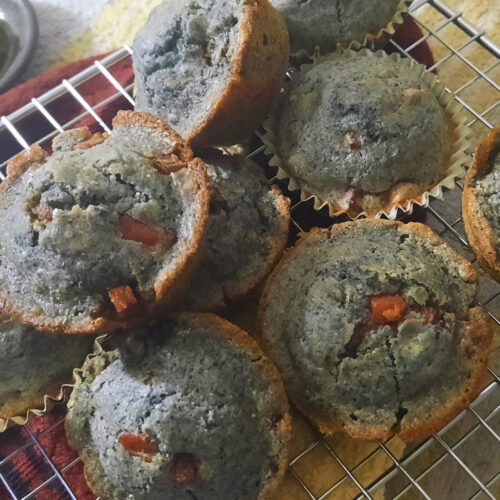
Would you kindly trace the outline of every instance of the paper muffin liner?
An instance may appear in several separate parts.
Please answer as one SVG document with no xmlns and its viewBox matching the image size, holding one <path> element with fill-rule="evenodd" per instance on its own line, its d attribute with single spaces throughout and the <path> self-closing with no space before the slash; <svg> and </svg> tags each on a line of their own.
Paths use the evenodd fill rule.
<svg viewBox="0 0 500 500">
<path fill-rule="evenodd" d="M 78 384 L 82 381 L 81 372 L 82 374 L 81 367 L 73 368 L 72 377 L 72 383 L 62 383 L 56 395 L 46 394 L 43 397 L 43 404 L 36 408 L 31 408 L 27 410 L 20 415 L 14 416 L 7 418 L 0 418 L 0 434 L 8 428 L 10 424 L 14 423 L 19 425 L 23 425 L 27 424 L 29 420 L 35 416 L 40 416 L 49 412 L 55 404 L 63 401 L 68 393 Z M 84 362 L 88 359 L 97 356 L 103 351 L 102 344 L 107 338 L 106 334 L 95 338 L 93 351 L 87 355 Z"/>
<path fill-rule="evenodd" d="M 400 0 L 395 13 L 391 20 L 382 28 L 376 34 L 366 33 L 362 41 L 353 41 L 348 44 L 346 48 L 355 49 L 359 49 L 363 47 L 369 47 L 373 49 L 382 48 L 387 42 L 390 36 L 394 35 L 396 30 L 399 25 L 403 24 L 406 15 L 409 11 L 410 6 L 413 0 Z M 321 47 L 317 47 L 313 53 L 309 53 L 305 48 L 290 54 L 291 59 L 303 60 L 303 58 L 313 58 L 321 53 Z M 321 55 L 325 56 L 332 51 L 329 51 Z M 342 47 L 340 43 L 337 46 Z"/>
<path fill-rule="evenodd" d="M 273 112 L 263 125 L 265 132 L 261 139 L 265 146 L 264 152 L 271 157 L 268 163 L 271 167 L 277 167 L 276 177 L 288 184 L 288 190 L 293 191 L 300 190 L 300 201 L 314 200 L 314 209 L 318 211 L 327 206 L 331 217 L 346 215 L 353 220 L 362 217 L 396 219 L 399 210 L 408 214 L 412 213 L 414 205 L 427 206 L 431 198 L 442 198 L 443 188 L 452 189 L 456 187 L 456 179 L 464 178 L 466 173 L 466 165 L 470 159 L 468 154 L 470 146 L 469 139 L 471 133 L 470 128 L 466 125 L 468 118 L 463 108 L 445 88 L 435 75 L 427 71 L 424 65 L 418 63 L 411 58 L 402 58 L 396 53 L 389 55 L 382 51 L 373 52 L 367 49 L 363 49 L 359 52 L 351 49 L 339 49 L 335 54 L 341 57 L 350 57 L 357 56 L 399 59 L 409 70 L 419 72 L 422 79 L 434 92 L 438 98 L 439 102 L 446 112 L 450 123 L 450 131 L 453 135 L 451 149 L 447 167 L 443 171 L 443 178 L 436 184 L 430 188 L 424 189 L 415 184 L 400 182 L 394 185 L 390 189 L 379 194 L 367 193 L 368 201 L 373 203 L 373 209 L 360 211 L 339 205 L 349 192 L 344 190 L 339 190 L 335 200 L 328 201 L 300 186 L 300 182 L 296 180 L 287 172 L 285 162 L 279 157 L 278 144 L 278 138 L 276 133 L 279 111 Z M 315 65 L 334 56 L 330 55 L 316 58 L 313 64 L 301 65 L 300 72 L 307 71 Z"/>
</svg>

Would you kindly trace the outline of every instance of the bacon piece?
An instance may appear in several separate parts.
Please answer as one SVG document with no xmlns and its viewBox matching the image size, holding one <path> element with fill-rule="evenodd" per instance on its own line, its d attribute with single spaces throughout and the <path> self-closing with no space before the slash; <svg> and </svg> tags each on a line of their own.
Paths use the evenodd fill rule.
<svg viewBox="0 0 500 500">
<path fill-rule="evenodd" d="M 187 453 L 177 453 L 173 458 L 169 472 L 172 481 L 178 484 L 191 483 L 195 481 L 199 478 L 199 462 L 194 455 Z"/>
<path fill-rule="evenodd" d="M 111 289 L 108 293 L 109 297 L 111 301 L 115 307 L 117 313 L 122 314 L 131 311 L 137 307 L 138 301 L 134 294 L 133 289 L 129 286 L 122 286 L 117 288 Z"/>
<path fill-rule="evenodd" d="M 126 450 L 132 455 L 137 456 L 147 461 L 151 461 L 153 455 L 159 451 L 157 445 L 148 434 L 142 433 L 137 434 L 126 432 L 119 435 L 119 441 L 122 446 Z"/>
<path fill-rule="evenodd" d="M 31 210 L 34 216 L 40 221 L 52 221 L 53 217 L 53 209 L 47 205 L 40 205 L 33 207 Z"/>
<path fill-rule="evenodd" d="M 154 249 L 159 249 L 166 250 L 173 246 L 176 240 L 174 232 L 140 221 L 128 215 L 123 215 L 119 217 L 118 227 L 124 239 L 141 243 L 146 247 Z"/>
<path fill-rule="evenodd" d="M 373 323 L 377 325 L 384 325 L 396 322 L 403 318 L 407 307 L 405 299 L 399 295 L 381 295 L 370 297 L 370 301 Z"/>
</svg>

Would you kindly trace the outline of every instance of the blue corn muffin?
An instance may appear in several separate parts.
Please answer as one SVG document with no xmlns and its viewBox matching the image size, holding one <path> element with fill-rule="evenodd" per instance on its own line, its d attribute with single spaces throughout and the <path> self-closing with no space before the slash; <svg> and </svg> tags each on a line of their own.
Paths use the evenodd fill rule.
<svg viewBox="0 0 500 500">
<path fill-rule="evenodd" d="M 402 203 L 427 191 L 445 177 L 454 148 L 456 127 L 428 77 L 424 79 L 424 67 L 420 65 L 411 66 L 399 56 L 384 56 L 363 50 L 359 52 L 339 52 L 303 68 L 294 78 L 283 105 L 275 114 L 276 153 L 283 163 L 283 168 L 300 188 L 354 217 L 364 211 L 369 215 L 374 215 L 388 204 Z"/>
<path fill-rule="evenodd" d="M 191 283 L 182 301 L 184 310 L 203 311 L 220 310 L 245 296 L 265 279 L 279 259 L 287 244 L 290 215 L 289 210 L 290 200 L 281 194 L 280 190 L 274 186 L 270 186 L 258 164 L 244 157 L 224 155 L 214 150 L 203 154 L 203 159 L 207 167 L 209 182 L 212 194 L 206 228 L 203 238 L 197 267 L 193 274 Z"/>
<path fill-rule="evenodd" d="M 64 133 L 53 140 L 54 153 L 49 157 L 38 145 L 10 161 L 7 179 L 0 186 L 0 213 L 2 224 L 0 235 L 0 312 L 43 330 L 61 333 L 85 333 L 108 332 L 146 318 L 160 305 L 167 305 L 187 278 L 188 267 L 198 249 L 208 213 L 209 195 L 206 168 L 201 160 L 192 160 L 192 151 L 168 125 L 150 114 L 122 111 L 115 117 L 113 133 L 91 135 L 88 129 L 78 129 Z"/>
<path fill-rule="evenodd" d="M 185 313 L 160 324 L 152 325 L 132 334 L 123 333 L 117 336 L 118 348 L 95 358 L 85 365 L 83 383 L 75 388 L 69 406 L 66 429 L 69 442 L 82 456 L 87 481 L 96 495 L 109 499 L 160 500 L 224 499 L 253 500 L 268 498 L 283 475 L 287 464 L 287 449 L 290 433 L 290 420 L 287 401 L 279 374 L 252 339 L 237 327 L 214 315 L 195 313 Z"/>
<path fill-rule="evenodd" d="M 136 110 L 151 112 L 170 123 L 193 147 L 217 146 L 234 144 L 244 139 L 254 131 L 267 115 L 270 106 L 278 95 L 284 81 L 289 55 L 288 35 L 284 19 L 271 5 L 268 0 L 169 0 L 160 4 L 152 11 L 146 24 L 137 34 L 133 46 L 133 62 L 136 79 Z"/>
<path fill-rule="evenodd" d="M 261 300 L 259 315 L 260 337 L 264 350 L 278 366 L 290 399 L 325 432 L 345 431 L 354 438 L 366 440 L 384 440 L 396 434 L 405 441 L 418 441 L 439 430 L 473 401 L 485 381 L 493 331 L 492 322 L 484 308 L 474 306 L 478 278 L 470 263 L 457 254 L 426 226 L 387 221 L 363 221 L 335 225 L 329 230 L 315 229 L 303 236 L 297 245 L 287 253 L 270 276 Z"/>
</svg>

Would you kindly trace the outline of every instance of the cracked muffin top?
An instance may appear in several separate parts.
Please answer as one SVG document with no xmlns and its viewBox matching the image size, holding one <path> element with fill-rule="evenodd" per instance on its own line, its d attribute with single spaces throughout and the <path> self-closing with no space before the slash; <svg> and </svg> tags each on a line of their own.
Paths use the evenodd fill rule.
<svg viewBox="0 0 500 500">
<path fill-rule="evenodd" d="M 108 331 L 140 320 L 151 314 L 158 303 L 167 304 L 185 278 L 185 271 L 201 240 L 208 211 L 209 197 L 205 165 L 199 160 L 191 160 L 192 152 L 172 129 L 152 115 L 120 111 L 113 123 L 113 133 L 91 135 L 87 129 L 71 130 L 54 139 L 53 154 L 49 157 L 38 145 L 19 155 L 9 165 L 7 178 L 0 186 L 0 211 L 2 222 L 0 237 L 0 310 L 23 322 L 45 330 L 61 333 L 86 333 Z"/>
<path fill-rule="evenodd" d="M 288 35 L 284 19 L 271 5 L 268 0 L 170 0 L 163 2 L 153 10 L 146 24 L 138 33 L 134 41 L 133 61 L 136 78 L 136 110 L 152 112 L 169 123 L 194 147 L 236 144 L 250 135 L 267 115 L 269 107 L 278 94 L 284 80 L 288 61 Z"/>
<path fill-rule="evenodd" d="M 28 409 L 38 408 L 43 405 L 45 394 L 56 398 L 59 394 L 62 384 L 71 384 L 73 369 L 80 367 L 85 359 L 86 355 L 91 351 L 94 340 L 94 336 L 75 336 L 59 335 L 37 331 L 33 327 L 27 326 L 11 321 L 6 318 L 0 318 L 0 418 L 8 418 L 25 414 Z"/>
<path fill-rule="evenodd" d="M 448 167 L 455 137 L 452 131 L 452 122 L 429 81 L 430 77 L 424 78 L 424 67 L 420 65 L 411 66 L 395 54 L 389 57 L 364 51 L 358 52 L 348 51 L 334 54 L 316 64 L 304 67 L 294 78 L 285 102 L 279 113 L 275 132 L 277 137 L 276 151 L 283 164 L 284 169 L 300 187 L 323 200 L 334 204 L 345 210 L 359 211 L 368 209 L 371 197 L 384 196 L 392 189 L 404 186 L 407 191 L 411 184 L 424 191 L 437 183 L 443 178 Z M 359 204 L 351 204 L 359 198 Z"/>
<path fill-rule="evenodd" d="M 492 334 L 492 327 L 486 310 L 473 306 L 477 287 L 477 278 L 473 268 L 424 225 L 365 220 L 335 226 L 330 230 L 316 229 L 307 234 L 285 256 L 269 278 L 260 304 L 259 323 L 262 345 L 282 374 L 288 394 L 297 406 L 314 420 L 324 432 L 345 431 L 356 439 L 383 440 L 395 434 L 408 441 L 419 440 L 438 430 L 469 404 L 479 391 L 486 373 Z"/>
<path fill-rule="evenodd" d="M 463 212 L 464 222 L 468 237 L 481 265 L 498 281 L 500 281 L 500 125 L 492 129 L 487 137 L 483 139 L 476 152 L 474 162 L 467 175 L 463 197 Z"/>
<path fill-rule="evenodd" d="M 367 35 L 374 37 L 391 22 L 400 7 L 401 0 L 271 0 L 271 2 L 285 18 L 290 37 L 290 46 L 291 52 L 296 54 L 301 48 L 312 54 L 315 47 L 319 46 L 322 52 L 334 51 L 339 43 L 347 47 L 353 42 L 362 43 Z"/>
<path fill-rule="evenodd" d="M 277 187 L 270 186 L 258 164 L 242 156 L 231 156 L 212 151 L 204 153 L 203 160 L 207 166 L 209 181 L 212 192 L 209 214 L 200 252 L 199 262 L 188 291 L 183 299 L 188 310 L 203 311 L 219 310 L 241 298 L 258 285 L 273 268 L 283 251 L 287 243 L 289 223 L 289 199 L 282 195 Z"/>
<path fill-rule="evenodd" d="M 153 325 L 129 335 L 125 332 L 117 337 L 118 349 L 94 358 L 84 366 L 84 381 L 73 392 L 66 421 L 66 431 L 70 444 L 80 452 L 85 468 L 86 479 L 95 494 L 111 500 L 129 498 L 137 500 L 217 500 L 233 498 L 240 500 L 264 500 L 274 489 L 287 466 L 287 449 L 291 426 L 287 400 L 279 374 L 254 341 L 239 328 L 216 316 L 208 314 L 185 313 L 161 324 Z"/>
</svg>

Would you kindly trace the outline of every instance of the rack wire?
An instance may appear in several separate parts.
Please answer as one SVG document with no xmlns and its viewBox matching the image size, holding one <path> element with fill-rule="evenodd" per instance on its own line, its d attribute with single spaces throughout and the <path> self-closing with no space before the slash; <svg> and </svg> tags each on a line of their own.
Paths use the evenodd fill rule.
<svg viewBox="0 0 500 500">
<path fill-rule="evenodd" d="M 306 438 L 297 445 L 288 469 L 287 489 L 280 498 L 298 500 L 331 500 L 335 498 L 398 499 L 429 498 L 477 499 L 500 498 L 500 382 L 498 367 L 491 366 L 489 383 L 473 403 L 437 434 L 417 445 L 405 445 L 395 437 L 382 444 L 356 442 L 343 435 L 322 436 L 297 414 L 294 420 L 307 428 Z M 403 47 L 391 39 L 388 46 L 409 58 L 419 45 L 427 41 L 440 57 L 430 70 L 436 71 L 454 97 L 470 114 L 470 126 L 480 138 L 500 119 L 500 48 L 462 17 L 462 13 L 455 12 L 440 0 L 417 0 L 412 5 L 410 13 L 424 35 L 408 47 Z M 58 133 L 73 126 L 85 117 L 90 117 L 101 130 L 109 131 L 110 124 L 101 116 L 101 111 L 110 103 L 118 101 L 124 109 L 133 107 L 132 84 L 121 81 L 115 70 L 118 64 L 130 60 L 132 49 L 124 46 L 12 113 L 0 118 L 0 181 L 4 179 L 7 162 L 14 155 L 35 143 L 45 145 Z M 70 499 L 93 498 L 87 493 L 78 498 L 74 482 L 81 477 L 81 461 L 69 449 L 61 431 L 64 421 L 65 405 L 60 403 L 48 417 L 35 417 L 24 427 L 12 427 L 0 436 L 0 499 Z M 422 220 L 473 263 L 475 258 L 468 244 L 463 226 L 460 203 L 463 183 L 458 180 L 456 189 L 443 193 L 443 199 L 434 200 L 405 219 Z M 292 195 L 292 220 L 296 233 L 307 230 L 313 225 L 328 226 L 338 221 L 314 212 L 310 202 L 299 200 Z M 480 279 L 479 303 L 485 306 L 496 323 L 500 325 L 500 285 L 490 279 L 478 268 Z M 111 93 L 93 106 L 86 101 L 78 88 L 97 78 L 103 78 Z M 81 106 L 82 110 L 63 123 L 57 118 L 56 105 L 69 97 Z M 30 481 L 16 475 L 15 463 L 20 456 L 30 462 Z M 487 90 L 493 96 L 478 104 L 469 99 L 474 88 L 481 88 L 482 98 Z M 263 145 L 257 143 L 249 156 L 264 162 Z M 450 41 L 449 30 L 459 30 L 463 41 L 456 47 Z M 447 72 L 446 66 L 453 61 L 464 66 L 460 74 Z M 431 27 L 424 22 L 430 8 L 439 22 Z M 37 426 L 37 421 L 48 418 L 48 422 L 41 431 Z M 480 51 L 479 64 L 471 59 Z M 36 116 L 37 127 L 31 126 Z"/>
</svg>

